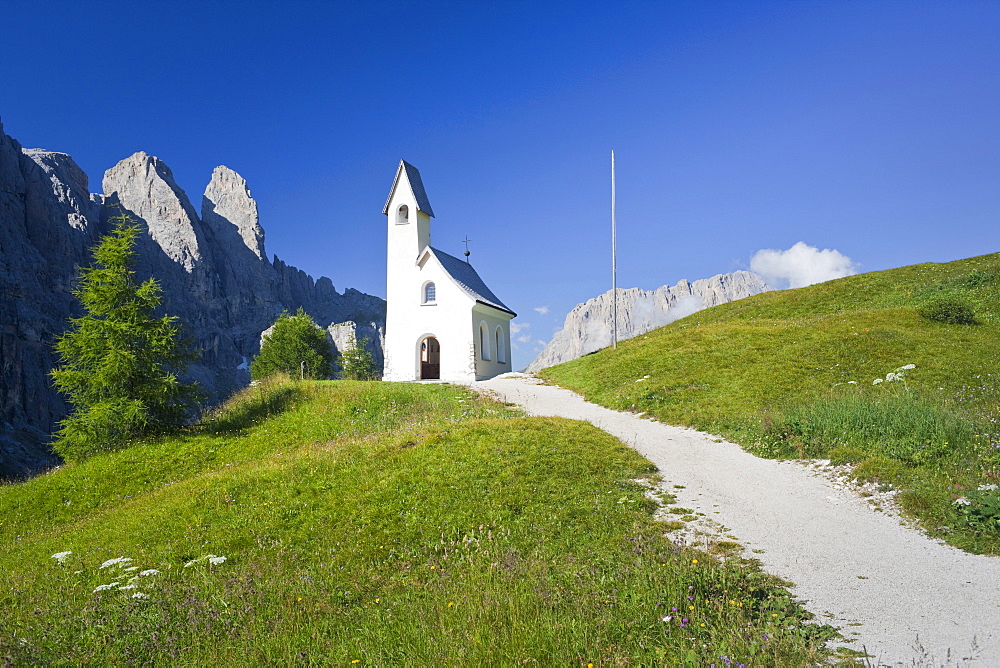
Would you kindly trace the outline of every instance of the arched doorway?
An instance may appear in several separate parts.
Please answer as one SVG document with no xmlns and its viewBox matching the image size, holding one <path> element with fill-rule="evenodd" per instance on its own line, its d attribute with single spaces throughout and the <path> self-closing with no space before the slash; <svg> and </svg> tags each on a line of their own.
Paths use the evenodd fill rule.
<svg viewBox="0 0 1000 668">
<path fill-rule="evenodd" d="M 436 379 L 440 379 L 440 346 L 438 340 L 434 337 L 427 337 L 421 342 L 420 349 L 420 378 L 423 380 Z"/>
</svg>

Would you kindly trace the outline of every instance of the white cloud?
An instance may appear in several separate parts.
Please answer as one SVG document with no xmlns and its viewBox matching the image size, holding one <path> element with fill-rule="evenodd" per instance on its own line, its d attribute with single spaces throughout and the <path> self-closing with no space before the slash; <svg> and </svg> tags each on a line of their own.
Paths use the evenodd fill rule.
<svg viewBox="0 0 1000 668">
<path fill-rule="evenodd" d="M 774 288 L 797 288 L 851 275 L 857 273 L 858 266 L 847 256 L 834 249 L 818 249 L 799 241 L 787 250 L 763 249 L 756 252 L 750 260 L 750 269 L 764 278 Z"/>
<path fill-rule="evenodd" d="M 545 315 L 549 313 L 549 309 L 550 310 L 548 306 L 542 306 L 538 307 L 535 307 L 533 310 L 537 312 L 541 315 Z"/>
<path fill-rule="evenodd" d="M 530 334 L 526 334 L 521 336 L 516 339 L 519 342 L 524 343 L 528 343 L 532 340 L 530 339 L 532 338 Z"/>
<path fill-rule="evenodd" d="M 524 322 L 526 323 L 519 323 L 511 321 L 510 324 L 510 330 L 511 334 L 516 334 L 520 332 L 524 328 L 530 327 L 530 323 Z"/>
<path fill-rule="evenodd" d="M 669 319 L 664 324 L 686 317 L 705 308 L 704 304 L 700 298 L 694 295 L 680 299 L 669 311 L 667 315 Z"/>
</svg>

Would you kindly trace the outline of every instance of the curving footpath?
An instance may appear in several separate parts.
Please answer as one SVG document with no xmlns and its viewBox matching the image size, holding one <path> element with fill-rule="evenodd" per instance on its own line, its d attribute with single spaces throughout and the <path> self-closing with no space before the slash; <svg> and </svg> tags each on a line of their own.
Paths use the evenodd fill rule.
<svg viewBox="0 0 1000 668">
<path fill-rule="evenodd" d="M 866 650 L 877 665 L 936 666 L 973 665 L 1000 666 L 1000 558 L 968 554 L 901 525 L 896 518 L 874 511 L 857 494 L 839 489 L 794 463 L 756 458 L 736 445 L 698 431 L 670 426 L 592 404 L 567 389 L 539 384 L 538 380 L 519 374 L 512 374 L 470 384 L 476 390 L 487 390 L 537 416 L 557 416 L 587 421 L 624 441 L 656 465 L 668 486 L 683 485 L 684 489 L 670 489 L 681 506 L 694 508 L 725 526 L 730 534 L 754 552 L 767 571 L 795 583 L 792 591 L 817 618 L 839 627 L 853 649 Z"/>
</svg>

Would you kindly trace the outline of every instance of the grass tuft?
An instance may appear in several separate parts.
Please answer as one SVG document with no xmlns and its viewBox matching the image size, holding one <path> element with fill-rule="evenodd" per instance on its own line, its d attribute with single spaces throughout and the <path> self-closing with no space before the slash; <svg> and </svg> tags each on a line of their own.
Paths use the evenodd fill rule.
<svg viewBox="0 0 1000 668">
<path fill-rule="evenodd" d="M 967 325 L 974 325 L 979 324 L 971 306 L 964 298 L 952 296 L 939 296 L 919 308 L 917 312 L 924 318 L 930 321 L 948 324 Z"/>
<path fill-rule="evenodd" d="M 764 425 L 763 442 L 771 446 L 771 452 L 795 458 L 829 458 L 834 449 L 848 446 L 856 453 L 866 456 L 884 455 L 908 464 L 927 464 L 949 455 L 949 447 L 971 443 L 976 430 L 966 416 L 921 398 L 911 391 L 899 394 L 863 393 L 857 392 L 822 400 L 818 399 L 804 405 L 792 404 L 779 413 L 777 418 Z"/>
</svg>

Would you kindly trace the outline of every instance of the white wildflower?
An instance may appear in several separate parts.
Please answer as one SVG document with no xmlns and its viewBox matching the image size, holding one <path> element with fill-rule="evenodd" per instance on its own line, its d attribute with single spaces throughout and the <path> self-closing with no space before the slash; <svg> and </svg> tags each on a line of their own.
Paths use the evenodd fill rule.
<svg viewBox="0 0 1000 668">
<path fill-rule="evenodd" d="M 208 554 L 188 562 L 184 565 L 184 569 L 195 564 L 202 561 L 207 560 L 213 565 L 218 565 L 225 562 L 227 558 L 218 556 L 214 554 Z"/>
<path fill-rule="evenodd" d="M 120 582 L 115 582 L 98 586 L 94 589 L 94 593 L 107 590 L 116 588 L 120 586 Z"/>
<path fill-rule="evenodd" d="M 1000 486 L 993 484 L 984 484 L 977 487 L 978 491 L 995 491 L 1000 489 Z"/>
<path fill-rule="evenodd" d="M 68 556 L 73 553 L 70 551 L 66 551 L 62 552 L 59 552 L 51 556 L 51 558 L 56 559 L 60 565 L 64 564 Z"/>
<path fill-rule="evenodd" d="M 952 506 L 953 505 L 961 507 L 966 506 L 971 506 L 971 501 L 967 499 L 967 498 L 963 496 L 956 499 L 952 502 Z"/>
<path fill-rule="evenodd" d="M 131 558 L 125 557 L 120 557 L 108 560 L 103 563 L 100 567 L 100 569 L 104 569 L 113 566 L 118 565 L 127 564 L 133 561 Z"/>
<path fill-rule="evenodd" d="M 900 368 L 900 369 L 907 370 L 916 368 L 916 364 L 908 364 L 901 367 Z"/>
<path fill-rule="evenodd" d="M 134 571 L 139 570 L 139 566 L 133 566 L 122 569 L 125 572 L 130 572 Z"/>
<path fill-rule="evenodd" d="M 132 583 L 119 587 L 120 591 L 137 589 L 139 587 L 135 584 L 130 584 Z"/>
<path fill-rule="evenodd" d="M 665 622 L 669 622 L 671 621 L 673 617 L 668 615 L 669 616 L 666 616 L 662 617 L 662 621 Z"/>
<path fill-rule="evenodd" d="M 154 569 L 147 569 L 139 573 L 139 576 L 144 576 L 142 577 L 148 576 L 157 575 L 161 573 L 161 571 Z"/>
<path fill-rule="evenodd" d="M 879 384 L 883 382 L 884 382 L 882 378 L 876 378 L 873 382 L 872 384 L 875 385 Z"/>
<path fill-rule="evenodd" d="M 857 384 L 857 381 L 851 380 L 846 382 L 849 384 Z"/>
<path fill-rule="evenodd" d="M 131 595 L 131 598 L 135 599 L 144 600 L 148 600 L 150 597 L 146 594 L 142 592 L 136 592 Z"/>
</svg>

